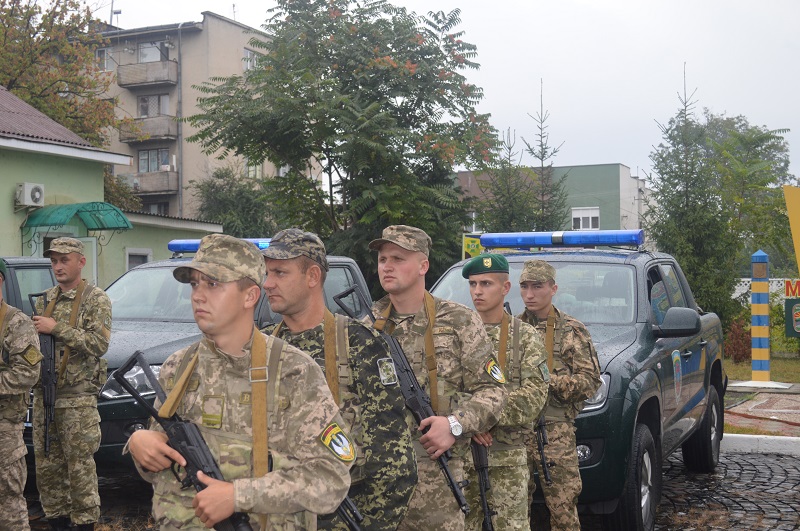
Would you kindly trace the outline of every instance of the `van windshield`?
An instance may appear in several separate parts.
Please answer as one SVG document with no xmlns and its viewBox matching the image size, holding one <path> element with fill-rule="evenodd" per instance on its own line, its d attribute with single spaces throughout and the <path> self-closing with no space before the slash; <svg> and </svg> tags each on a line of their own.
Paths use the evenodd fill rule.
<svg viewBox="0 0 800 531">
<path fill-rule="evenodd" d="M 191 286 L 174 280 L 172 267 L 160 267 L 156 268 L 133 269 L 127 272 L 107 288 L 106 292 L 112 303 L 112 315 L 114 319 L 137 319 L 159 321 L 171 321 L 194 322 L 191 304 Z"/>
</svg>

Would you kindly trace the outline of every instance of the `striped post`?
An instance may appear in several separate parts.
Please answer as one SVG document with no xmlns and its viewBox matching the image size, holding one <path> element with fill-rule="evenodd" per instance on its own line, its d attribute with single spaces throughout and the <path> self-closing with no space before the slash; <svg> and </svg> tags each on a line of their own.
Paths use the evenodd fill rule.
<svg viewBox="0 0 800 531">
<path fill-rule="evenodd" d="M 770 350 L 769 339 L 770 335 L 769 320 L 769 284 L 768 255 L 760 250 L 751 256 L 752 271 L 751 292 L 751 341 L 752 381 L 770 382 Z"/>
</svg>

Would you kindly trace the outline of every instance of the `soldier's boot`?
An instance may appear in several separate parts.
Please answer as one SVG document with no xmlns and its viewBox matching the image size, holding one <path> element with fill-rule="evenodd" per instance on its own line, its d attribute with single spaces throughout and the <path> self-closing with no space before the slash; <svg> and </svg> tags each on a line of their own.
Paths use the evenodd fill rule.
<svg viewBox="0 0 800 531">
<path fill-rule="evenodd" d="M 76 528 L 77 530 L 78 531 L 94 531 L 95 525 L 94 523 L 90 523 L 86 524 L 78 524 Z"/>
<path fill-rule="evenodd" d="M 63 517 L 52 518 L 47 520 L 51 530 L 54 531 L 71 531 L 71 526 L 70 517 Z"/>
</svg>

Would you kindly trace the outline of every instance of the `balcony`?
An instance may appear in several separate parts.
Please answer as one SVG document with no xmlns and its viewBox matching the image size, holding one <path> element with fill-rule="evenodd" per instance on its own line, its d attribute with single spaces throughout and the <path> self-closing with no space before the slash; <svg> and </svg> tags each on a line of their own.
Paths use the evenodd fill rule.
<svg viewBox="0 0 800 531">
<path fill-rule="evenodd" d="M 120 65 L 117 69 L 117 84 L 123 88 L 150 87 L 162 85 L 166 85 L 173 86 L 177 84 L 178 78 L 178 66 L 176 61 L 157 61 L 156 62 L 136 63 L 132 64 Z"/>
<path fill-rule="evenodd" d="M 175 117 L 171 116 L 162 115 L 153 117 L 141 118 L 136 119 L 133 124 L 123 124 L 119 132 L 119 136 L 120 142 L 127 143 L 133 143 L 157 140 L 173 140 L 177 139 L 178 131 L 177 123 Z"/>
<path fill-rule="evenodd" d="M 120 175 L 131 188 L 136 195 L 154 195 L 177 194 L 179 190 L 178 173 L 171 171 L 159 171 L 157 172 L 126 174 Z"/>
</svg>

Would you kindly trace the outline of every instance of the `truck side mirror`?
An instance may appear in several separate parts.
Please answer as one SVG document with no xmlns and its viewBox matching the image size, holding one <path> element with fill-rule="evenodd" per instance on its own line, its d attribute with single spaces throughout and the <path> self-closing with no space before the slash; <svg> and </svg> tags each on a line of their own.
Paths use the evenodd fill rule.
<svg viewBox="0 0 800 531">
<path fill-rule="evenodd" d="M 671 307 L 666 312 L 661 325 L 651 325 L 651 331 L 656 338 L 680 337 L 690 336 L 699 333 L 701 329 L 701 322 L 699 313 L 694 309 L 682 307 Z"/>
</svg>

